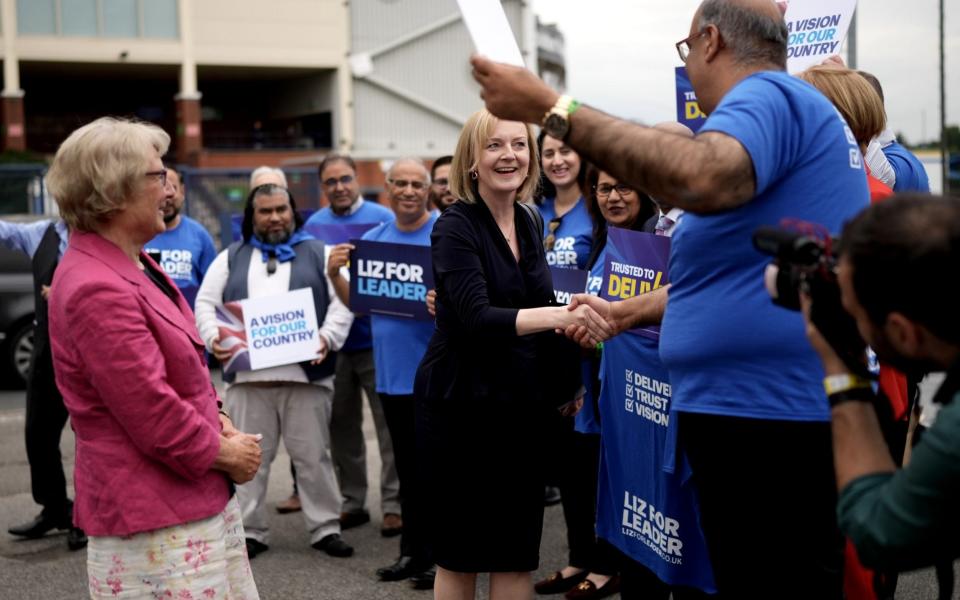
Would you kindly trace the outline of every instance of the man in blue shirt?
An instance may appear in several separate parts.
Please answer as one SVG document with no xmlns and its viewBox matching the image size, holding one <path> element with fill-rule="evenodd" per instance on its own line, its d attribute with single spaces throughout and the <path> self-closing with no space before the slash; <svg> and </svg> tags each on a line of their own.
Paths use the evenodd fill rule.
<svg viewBox="0 0 960 600">
<path fill-rule="evenodd" d="M 682 225 L 673 236 L 670 265 L 672 286 L 614 304 L 583 294 L 570 304 L 588 303 L 618 331 L 662 320 L 661 357 L 669 372 L 682 447 L 690 459 L 701 500 L 702 522 L 720 595 L 737 598 L 842 598 L 842 540 L 837 530 L 828 403 L 821 386 L 822 367 L 805 341 L 801 315 L 774 306 L 764 292 L 762 276 L 767 260 L 751 246 L 751 235 L 759 225 L 776 225 L 786 218 L 811 221 L 834 233 L 869 202 L 862 156 L 850 129 L 822 94 L 785 72 L 788 31 L 778 5 L 768 0 L 705 0 L 696 12 L 687 37 L 676 44 L 702 108 L 710 116 L 694 140 L 619 120 L 559 95 L 526 70 L 475 57 L 471 60 L 488 109 L 500 118 L 543 122 L 549 134 L 565 140 L 586 158 L 629 185 L 685 211 Z M 579 341 L 588 333 L 571 328 L 567 333 Z"/>
<path fill-rule="evenodd" d="M 349 337 L 337 357 L 333 402 L 330 426 L 332 455 L 337 471 L 344 500 L 341 527 L 346 529 L 367 523 L 370 515 L 365 507 L 367 490 L 365 441 L 362 430 L 362 391 L 366 392 L 374 419 L 382 461 L 381 478 L 381 505 L 384 518 L 381 531 L 384 536 L 398 535 L 401 530 L 399 484 L 388 427 L 376 390 L 370 319 L 366 317 L 356 316 Z M 377 203 L 364 200 L 360 195 L 355 162 L 348 155 L 328 154 L 319 166 L 320 182 L 329 204 L 310 217 L 305 226 L 330 224 L 351 225 L 377 225 L 395 220 L 392 210 Z M 331 261 L 344 252 L 342 243 L 331 250 Z M 343 240 L 323 240 L 330 245 Z"/>
<path fill-rule="evenodd" d="M 72 551 L 86 547 L 87 539 L 82 530 L 72 526 L 72 501 L 67 497 L 66 481 L 59 447 L 61 434 L 69 416 L 55 382 L 47 325 L 47 298 L 55 269 L 67 248 L 69 233 L 64 221 L 43 220 L 31 223 L 16 223 L 0 221 L 0 245 L 25 254 L 31 258 L 33 270 L 35 317 L 33 344 L 27 381 L 27 408 L 25 426 L 26 448 L 31 477 L 31 489 L 34 500 L 43 507 L 42 512 L 30 522 L 8 528 L 11 535 L 29 538 L 39 537 L 54 529 L 68 529 L 67 544 Z"/>
<path fill-rule="evenodd" d="M 432 576 L 422 575 L 433 565 L 423 526 L 415 475 L 415 430 L 413 386 L 417 368 L 426 350 L 434 329 L 434 322 L 379 315 L 371 315 L 374 359 L 376 370 L 376 389 L 389 427 L 394 457 L 400 479 L 403 526 L 399 557 L 395 564 L 376 570 L 381 581 L 397 581 L 419 575 L 420 585 L 432 582 Z M 425 246 L 430 246 L 430 235 L 437 216 L 429 211 L 428 190 L 430 179 L 424 164 L 416 159 L 402 159 L 393 164 L 387 175 L 387 190 L 390 204 L 397 218 L 372 229 L 363 236 L 363 240 Z M 340 269 L 346 264 L 344 253 L 353 247 L 349 243 L 332 252 L 327 271 L 338 292 L 345 291 L 340 299 L 349 305 L 349 293 Z"/>
<path fill-rule="evenodd" d="M 178 287 L 192 308 L 198 289 L 207 270 L 217 254 L 212 238 L 202 225 L 182 213 L 185 198 L 185 194 L 179 173 L 175 169 L 167 167 L 167 194 L 162 207 L 166 231 L 157 236 L 146 245 L 145 252 L 154 258 Z"/>
</svg>

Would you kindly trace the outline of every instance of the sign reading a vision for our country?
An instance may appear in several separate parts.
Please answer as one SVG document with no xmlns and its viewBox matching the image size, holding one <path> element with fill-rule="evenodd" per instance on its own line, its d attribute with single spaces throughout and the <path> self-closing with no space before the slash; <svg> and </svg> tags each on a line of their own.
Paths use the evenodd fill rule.
<svg viewBox="0 0 960 600">
<path fill-rule="evenodd" d="M 312 291 L 307 287 L 282 294 L 241 300 L 216 309 L 221 346 L 230 351 L 232 356 L 224 363 L 224 371 L 228 373 L 243 370 L 254 370 L 300 362 L 317 358 L 319 346 L 318 327 Z"/>
<path fill-rule="evenodd" d="M 426 292 L 434 287 L 430 247 L 374 241 L 352 240 L 355 247 L 351 254 L 350 267 L 350 309 L 357 313 L 375 314 L 424 320 L 433 320 L 426 308 Z"/>
</svg>

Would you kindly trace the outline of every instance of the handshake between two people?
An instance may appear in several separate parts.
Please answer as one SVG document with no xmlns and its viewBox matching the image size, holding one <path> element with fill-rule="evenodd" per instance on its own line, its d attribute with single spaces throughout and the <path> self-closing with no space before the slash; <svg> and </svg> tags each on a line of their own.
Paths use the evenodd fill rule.
<svg viewBox="0 0 960 600">
<path fill-rule="evenodd" d="M 605 341 L 628 329 L 641 326 L 659 324 L 662 320 L 667 298 L 669 286 L 665 286 L 651 292 L 620 301 L 611 302 L 597 296 L 586 294 L 576 294 L 566 308 L 571 315 L 570 322 L 563 328 L 557 328 L 557 333 L 564 335 L 586 349 L 594 348 L 598 343 Z"/>
</svg>

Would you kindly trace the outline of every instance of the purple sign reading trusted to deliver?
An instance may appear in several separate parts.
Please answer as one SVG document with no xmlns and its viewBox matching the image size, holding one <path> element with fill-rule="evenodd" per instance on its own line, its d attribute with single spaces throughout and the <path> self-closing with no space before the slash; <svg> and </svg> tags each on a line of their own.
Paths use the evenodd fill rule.
<svg viewBox="0 0 960 600">
<path fill-rule="evenodd" d="M 382 315 L 432 321 L 433 317 L 426 311 L 426 292 L 434 287 L 430 246 L 424 246 L 357 240 L 350 240 L 356 247 L 351 253 L 350 268 L 350 309 L 356 313 Z"/>
<path fill-rule="evenodd" d="M 603 283 L 600 296 L 608 301 L 619 301 L 650 292 L 669 283 L 667 272 L 669 257 L 670 237 L 610 227 L 608 231 L 608 242 L 605 260 Z M 659 340 L 659 325 L 631 329 L 628 332 Z"/>
</svg>

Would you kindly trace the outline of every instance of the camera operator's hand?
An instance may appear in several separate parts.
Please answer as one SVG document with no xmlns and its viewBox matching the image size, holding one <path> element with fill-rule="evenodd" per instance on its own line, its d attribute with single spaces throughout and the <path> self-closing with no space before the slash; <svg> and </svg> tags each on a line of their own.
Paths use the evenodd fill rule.
<svg viewBox="0 0 960 600">
<path fill-rule="evenodd" d="M 805 292 L 801 292 L 800 297 L 801 309 L 806 325 L 806 333 L 811 345 L 820 357 L 826 376 L 849 373 L 850 370 L 812 322 L 810 316 L 810 312 L 812 304 L 810 297 Z"/>
</svg>

